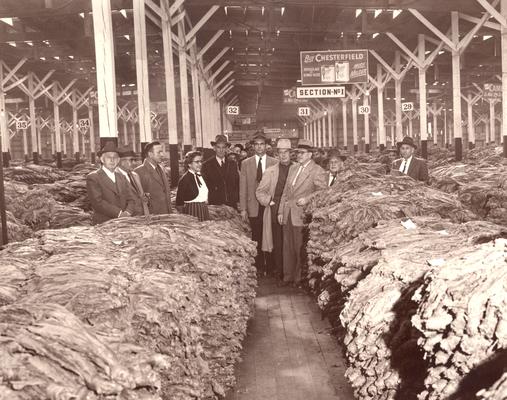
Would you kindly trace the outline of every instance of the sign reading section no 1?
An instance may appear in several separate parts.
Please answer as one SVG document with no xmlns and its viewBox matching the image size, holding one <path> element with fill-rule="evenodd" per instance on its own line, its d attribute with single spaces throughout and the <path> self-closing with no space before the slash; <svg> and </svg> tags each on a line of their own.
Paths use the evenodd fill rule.
<svg viewBox="0 0 507 400">
<path fill-rule="evenodd" d="M 297 87 L 297 98 L 336 98 L 345 97 L 345 87 L 341 86 L 330 86 L 328 87 Z"/>
<path fill-rule="evenodd" d="M 306 51 L 300 52 L 301 76 L 302 85 L 327 85 L 335 83 L 364 83 L 368 82 L 368 50 L 331 50 L 327 51 Z"/>
</svg>

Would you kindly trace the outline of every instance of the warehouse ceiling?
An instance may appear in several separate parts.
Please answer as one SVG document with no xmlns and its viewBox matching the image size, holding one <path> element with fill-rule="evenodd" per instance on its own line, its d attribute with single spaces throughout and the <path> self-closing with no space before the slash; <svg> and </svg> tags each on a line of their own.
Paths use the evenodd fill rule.
<svg viewBox="0 0 507 400">
<path fill-rule="evenodd" d="M 200 20 L 214 4 L 221 6 L 197 33 L 197 45 L 202 48 L 220 29 L 224 31 L 204 57 L 204 66 L 225 48 L 229 48 L 210 71 L 215 72 L 227 59 L 231 62 L 216 76 L 216 82 L 233 70 L 234 87 L 225 97 L 226 102 L 238 96 L 242 114 L 256 114 L 258 123 L 296 120 L 295 106 L 283 106 L 283 90 L 297 85 L 300 78 L 299 52 L 303 50 L 364 49 L 376 50 L 387 62 L 392 64 L 397 46 L 387 35 L 388 31 L 397 36 L 411 50 L 416 49 L 417 35 L 423 33 L 428 36 L 427 52 L 437 47 L 437 38 L 409 9 L 415 9 L 442 32 L 448 32 L 451 22 L 450 11 L 455 10 L 461 13 L 460 30 L 466 33 L 474 26 L 470 19 L 482 17 L 484 10 L 476 0 L 307 0 L 185 0 L 182 5 L 188 30 Z M 78 79 L 76 85 L 84 90 L 95 83 L 93 25 L 91 14 L 91 0 L 1 0 L 0 6 L 0 58 L 12 67 L 25 56 L 28 60 L 19 72 L 34 71 L 40 78 L 54 68 L 53 78 L 61 81 L 63 86 L 73 79 Z M 500 47 L 499 32 L 490 27 L 480 28 L 462 57 L 462 88 L 472 87 L 473 83 L 491 81 L 500 71 Z M 111 0 L 115 40 L 117 83 L 121 89 L 136 85 L 132 0 Z M 147 19 L 148 49 L 150 81 L 155 99 L 163 95 L 163 64 L 161 31 L 151 19 Z M 449 52 L 442 50 L 427 72 L 428 85 L 433 85 L 430 97 L 438 97 L 442 100 L 449 99 L 451 87 L 451 58 Z M 405 98 L 414 97 L 417 86 L 417 71 L 413 67 L 404 81 L 403 91 Z M 376 61 L 370 56 L 370 74 L 375 75 Z M 394 96 L 389 85 L 385 96 L 388 100 Z M 158 6 L 160 0 L 152 0 Z"/>
</svg>

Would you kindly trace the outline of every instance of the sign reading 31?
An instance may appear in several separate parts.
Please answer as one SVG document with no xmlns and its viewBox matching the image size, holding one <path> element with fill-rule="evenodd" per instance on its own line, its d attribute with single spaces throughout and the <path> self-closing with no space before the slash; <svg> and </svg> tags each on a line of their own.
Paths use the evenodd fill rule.
<svg viewBox="0 0 507 400">
<path fill-rule="evenodd" d="M 310 107 L 298 107 L 298 116 L 301 116 L 306 117 L 311 115 L 311 111 Z"/>
</svg>

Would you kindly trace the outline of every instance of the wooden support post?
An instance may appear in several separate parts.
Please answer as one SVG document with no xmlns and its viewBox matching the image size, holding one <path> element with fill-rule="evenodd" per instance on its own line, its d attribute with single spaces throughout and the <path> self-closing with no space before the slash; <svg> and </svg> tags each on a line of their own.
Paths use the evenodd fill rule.
<svg viewBox="0 0 507 400">
<path fill-rule="evenodd" d="M 188 77 L 187 66 L 187 54 L 186 49 L 184 20 L 178 23 L 178 37 L 181 43 L 179 50 L 179 68 L 180 82 L 181 104 L 182 119 L 183 141 L 184 153 L 190 150 L 192 144 L 190 122 L 189 99 Z"/>
<path fill-rule="evenodd" d="M 28 95 L 29 104 L 30 126 L 31 137 L 32 151 L 32 156 L 34 164 L 39 164 L 39 155 L 40 149 L 38 145 L 37 134 L 37 130 L 35 110 L 35 100 L 33 95 Z M 34 77 L 33 73 L 29 73 L 28 82 L 28 86 L 30 93 L 34 93 L 35 88 Z"/>
<path fill-rule="evenodd" d="M 94 126 L 93 111 L 93 106 L 89 105 L 88 106 L 88 117 L 90 122 L 89 131 L 90 151 L 90 155 L 91 163 L 95 165 L 96 159 L 96 155 L 95 134 Z"/>
<path fill-rule="evenodd" d="M 377 64 L 377 92 L 378 114 L 378 134 L 379 140 L 378 144 L 379 146 L 379 150 L 382 151 L 385 149 L 387 141 L 386 138 L 386 134 L 384 118 L 384 88 L 388 78 L 383 76 L 382 68 L 380 64 Z"/>
<path fill-rule="evenodd" d="M 179 162 L 178 139 L 177 124 L 176 101 L 175 79 L 174 68 L 173 50 L 172 46 L 173 38 L 169 8 L 169 0 L 162 0 L 162 6 L 165 16 L 162 20 L 162 36 L 163 42 L 164 64 L 167 110 L 168 137 L 169 141 L 169 155 L 171 175 L 170 183 L 172 188 L 176 187 L 179 180 Z"/>
<path fill-rule="evenodd" d="M 347 118 L 347 99 L 341 99 L 342 103 L 342 119 L 343 139 L 343 146 L 344 150 L 347 150 L 348 142 Z"/>
<path fill-rule="evenodd" d="M 452 50 L 452 78 L 453 86 L 452 90 L 453 98 L 453 130 L 455 149 L 455 161 L 462 161 L 462 129 L 461 120 L 462 116 L 461 105 L 461 84 L 460 61 L 460 52 L 458 48 L 459 40 L 459 15 L 457 11 L 451 11 L 451 31 L 452 41 L 455 47 Z"/>
<path fill-rule="evenodd" d="M 418 56 L 420 61 L 420 65 L 418 65 L 419 103 L 420 108 L 419 113 L 421 148 L 421 156 L 426 159 L 428 158 L 427 143 L 428 136 L 427 127 L 427 100 L 426 77 L 426 66 L 424 66 L 425 56 L 425 34 L 418 34 Z"/>
<path fill-rule="evenodd" d="M 403 138 L 402 112 L 402 79 L 395 79 L 395 106 L 396 128 L 396 139 L 394 144 L 396 145 L 396 142 L 401 142 Z M 398 74 L 401 70 L 401 55 L 399 51 L 395 51 L 395 69 Z"/>
<path fill-rule="evenodd" d="M 358 132 L 357 111 L 357 106 L 358 100 L 355 96 L 352 100 L 352 115 L 353 135 L 353 151 L 356 152 L 358 151 Z"/>
<path fill-rule="evenodd" d="M 333 108 L 329 107 L 327 111 L 327 124 L 328 142 L 328 147 L 333 147 Z"/>
<path fill-rule="evenodd" d="M 369 120 L 369 114 L 365 112 L 364 117 L 364 135 L 365 147 L 364 151 L 367 153 L 371 152 L 370 151 L 370 144 L 371 138 Z M 365 93 L 363 103 L 364 106 L 369 106 L 370 102 L 369 101 L 370 95 Z"/>
<path fill-rule="evenodd" d="M 72 140 L 73 146 L 73 150 L 76 162 L 80 162 L 79 136 L 78 120 L 77 115 L 77 96 L 75 91 L 73 91 L 72 98 L 72 124 L 73 142 Z"/>
<path fill-rule="evenodd" d="M 138 116 L 140 136 L 141 146 L 143 150 L 145 145 L 153 140 L 151 128 L 150 101 L 148 61 L 146 38 L 146 16 L 144 0 L 133 0 L 133 11 L 134 21 L 135 43 L 136 65 L 137 88 L 138 110 Z"/>
<path fill-rule="evenodd" d="M 501 75 L 502 87 L 502 125 L 501 136 L 503 144 L 503 156 L 507 158 L 507 24 L 502 22 L 500 31 L 501 33 L 501 49 L 502 71 Z M 501 0 L 500 9 L 500 13 L 504 21 L 507 20 L 507 0 Z"/>
<path fill-rule="evenodd" d="M 495 117 L 495 110 L 496 100 L 491 99 L 490 101 L 489 99 L 489 127 L 490 127 L 489 132 L 490 136 L 486 136 L 486 144 L 495 143 L 496 141 Z"/>
<path fill-rule="evenodd" d="M 116 146 L 118 143 L 117 114 L 116 89 L 115 64 L 114 57 L 115 52 L 114 48 L 111 7 L 110 0 L 92 0 L 92 9 L 95 49 L 96 63 L 98 109 L 99 117 L 99 127 L 100 147 L 102 147 L 108 142 L 113 142 Z"/>
<path fill-rule="evenodd" d="M 125 146 L 128 146 L 129 142 L 128 126 L 127 120 L 124 118 L 122 118 L 122 122 L 123 140 Z"/>
</svg>

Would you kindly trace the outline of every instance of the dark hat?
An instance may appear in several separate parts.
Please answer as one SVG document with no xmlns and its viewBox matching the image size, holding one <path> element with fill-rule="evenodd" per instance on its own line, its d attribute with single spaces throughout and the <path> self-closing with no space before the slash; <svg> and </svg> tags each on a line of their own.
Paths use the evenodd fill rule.
<svg viewBox="0 0 507 400">
<path fill-rule="evenodd" d="M 414 148 L 415 149 L 417 149 L 417 146 L 412 138 L 407 136 L 408 137 L 404 137 L 402 141 L 397 143 L 398 150 L 402 145 L 406 144 Z"/>
<path fill-rule="evenodd" d="M 235 144 L 234 147 L 238 147 L 242 152 L 245 148 L 243 145 L 238 143 L 239 144 Z"/>
<path fill-rule="evenodd" d="M 131 149 L 127 147 L 122 147 L 124 148 L 119 149 L 119 154 L 120 158 L 132 157 L 135 158 L 137 157 L 136 153 Z"/>
<path fill-rule="evenodd" d="M 343 154 L 342 155 L 338 149 L 330 149 L 327 157 L 329 161 L 332 158 L 339 158 L 343 161 L 347 160 L 347 156 Z"/>
<path fill-rule="evenodd" d="M 224 134 L 220 134 L 216 136 L 215 141 L 211 141 L 211 145 L 214 146 L 219 143 L 224 143 L 228 146 L 230 146 L 230 144 L 228 141 L 228 140 L 227 136 L 223 135 Z"/>
<path fill-rule="evenodd" d="M 254 143 L 256 139 L 257 140 L 262 140 L 266 143 L 267 143 L 267 139 L 266 138 L 262 132 L 263 131 L 258 131 L 253 137 L 251 141 L 251 143 Z"/>
<path fill-rule="evenodd" d="M 105 153 L 110 152 L 120 153 L 116 145 L 111 141 L 109 141 L 100 149 L 99 156 L 101 156 Z"/>
<path fill-rule="evenodd" d="M 313 150 L 314 146 L 312 141 L 305 139 L 300 139 L 298 142 L 297 149 Z"/>
</svg>

